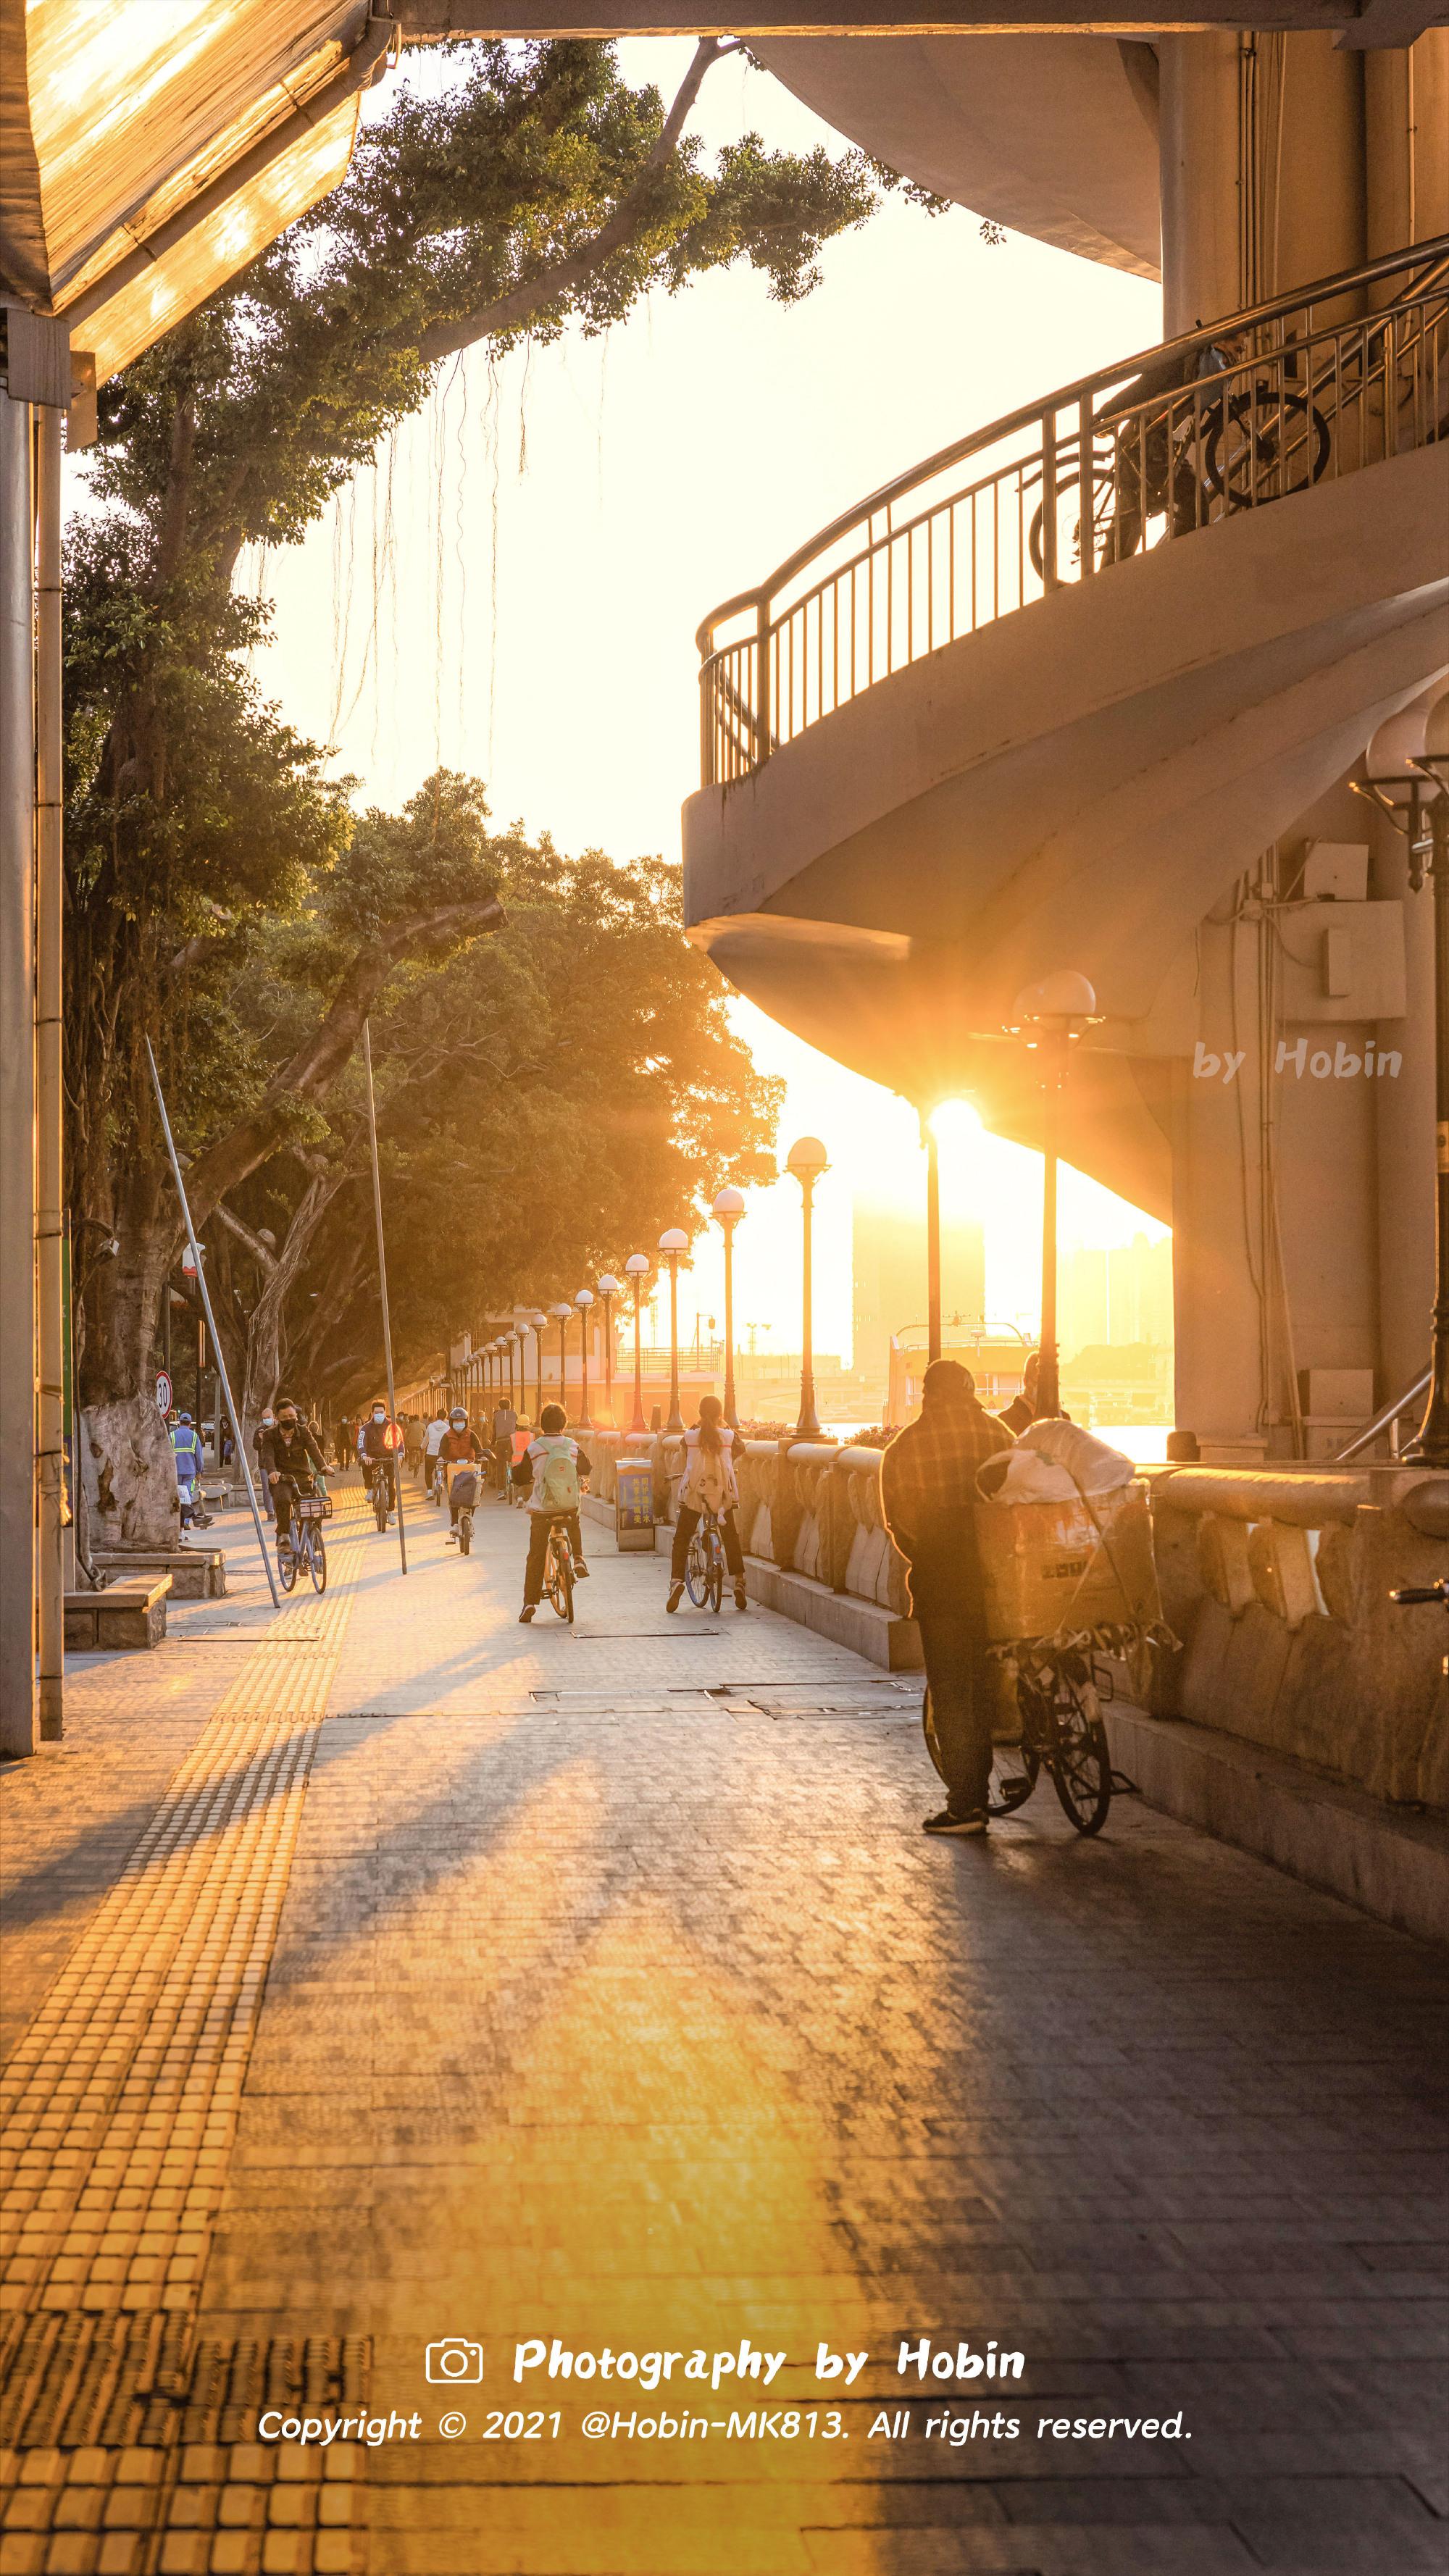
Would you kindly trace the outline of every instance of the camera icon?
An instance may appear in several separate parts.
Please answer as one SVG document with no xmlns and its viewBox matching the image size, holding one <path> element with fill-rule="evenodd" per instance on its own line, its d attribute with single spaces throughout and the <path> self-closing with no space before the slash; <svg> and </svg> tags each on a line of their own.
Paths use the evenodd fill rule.
<svg viewBox="0 0 1449 2576">
<path fill-rule="evenodd" d="M 461 2338 L 445 2338 L 427 2345 L 425 2355 L 426 2376 L 429 2382 L 457 2384 L 482 2382 L 484 2368 L 483 2345 Z"/>
</svg>

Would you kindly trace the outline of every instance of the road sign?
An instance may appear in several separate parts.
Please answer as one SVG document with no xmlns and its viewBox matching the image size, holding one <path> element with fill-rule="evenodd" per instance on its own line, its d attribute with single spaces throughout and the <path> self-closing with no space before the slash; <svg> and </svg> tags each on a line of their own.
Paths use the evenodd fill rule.
<svg viewBox="0 0 1449 2576">
<path fill-rule="evenodd" d="M 157 1373 L 155 1384 L 156 1403 L 159 1411 L 163 1416 L 170 1410 L 173 1399 L 172 1381 L 168 1373 L 163 1370 Z"/>
</svg>

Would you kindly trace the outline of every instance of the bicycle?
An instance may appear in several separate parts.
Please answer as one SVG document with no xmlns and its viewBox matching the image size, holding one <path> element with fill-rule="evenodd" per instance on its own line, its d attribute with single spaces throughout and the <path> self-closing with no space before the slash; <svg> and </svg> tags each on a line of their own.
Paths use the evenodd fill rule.
<svg viewBox="0 0 1449 2576">
<path fill-rule="evenodd" d="M 302 1493 L 290 1478 L 292 1537 L 277 1537 L 278 1572 L 285 1592 L 292 1592 L 304 1565 L 317 1595 L 326 1591 L 327 1560 L 322 1524 L 327 1509 L 325 1491 Z"/>
<path fill-rule="evenodd" d="M 545 1561 L 543 1584 L 544 1592 L 560 1618 L 572 1626 L 575 1582 L 574 1560 L 566 1515 L 551 1518 Z"/>
<path fill-rule="evenodd" d="M 1028 1642 L 1011 1648 L 1016 1668 L 1016 1703 L 1021 1722 L 1020 1738 L 994 1744 L 986 1813 L 999 1818 L 1014 1813 L 1030 1797 L 1043 1770 L 1048 1772 L 1067 1820 L 1085 1837 L 1100 1831 L 1109 1811 L 1114 1783 L 1110 1750 L 1101 1714 L 1101 1701 L 1112 1696 L 1111 1677 L 1097 1658 L 1080 1647 Z M 939 1774 L 945 1778 L 928 1685 L 923 1696 L 923 1726 L 928 1750 Z"/>
<path fill-rule="evenodd" d="M 393 1466 L 390 1458 L 371 1461 L 371 1474 L 368 1480 L 369 1493 L 379 1533 L 385 1533 L 393 1507 Z"/>
<path fill-rule="evenodd" d="M 470 1552 L 474 1510 L 478 1498 L 479 1478 L 477 1469 L 466 1462 L 453 1474 L 451 1500 L 456 1500 L 458 1506 L 456 1528 L 460 1553 L 465 1556 Z"/>
<path fill-rule="evenodd" d="M 692 1605 L 716 1613 L 721 1609 L 726 1572 L 722 1535 L 718 1516 L 706 1505 L 690 1541 L 685 1572 L 685 1586 Z"/>
</svg>

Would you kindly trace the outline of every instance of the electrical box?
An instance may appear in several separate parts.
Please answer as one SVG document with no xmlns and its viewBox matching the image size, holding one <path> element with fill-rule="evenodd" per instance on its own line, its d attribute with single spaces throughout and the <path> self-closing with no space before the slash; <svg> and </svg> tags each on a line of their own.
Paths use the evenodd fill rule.
<svg viewBox="0 0 1449 2576">
<path fill-rule="evenodd" d="M 1367 844 L 1320 841 L 1309 841 L 1306 846 L 1301 891 L 1304 901 L 1364 902 L 1368 893 L 1369 848 Z"/>
<path fill-rule="evenodd" d="M 1398 901 L 1361 902 L 1335 898 L 1331 905 L 1314 900 L 1284 905 L 1275 914 L 1280 950 L 1280 1019 L 1282 1023 L 1348 1022 L 1367 1023 L 1403 1018 L 1407 1008 L 1403 908 Z"/>
</svg>

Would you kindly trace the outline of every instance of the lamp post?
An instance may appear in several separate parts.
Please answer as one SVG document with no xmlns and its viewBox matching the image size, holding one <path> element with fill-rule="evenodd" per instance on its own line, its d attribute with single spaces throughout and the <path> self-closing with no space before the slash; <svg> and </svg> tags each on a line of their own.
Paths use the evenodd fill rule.
<svg viewBox="0 0 1449 2576">
<path fill-rule="evenodd" d="M 724 1383 L 723 1414 L 725 1425 L 735 1431 L 739 1427 L 735 1383 L 733 1317 L 732 1237 L 745 1205 L 744 1196 L 736 1187 L 726 1185 L 715 1197 L 712 1213 L 721 1226 L 724 1244 Z"/>
<path fill-rule="evenodd" d="M 665 1428 L 667 1434 L 679 1435 L 684 1428 L 680 1406 L 678 1335 L 677 1280 L 678 1265 L 681 1255 L 688 1250 L 688 1237 L 682 1229 L 672 1228 L 665 1231 L 659 1239 L 659 1249 L 668 1264 L 670 1280 L 670 1408 Z"/>
<path fill-rule="evenodd" d="M 585 1287 L 575 1294 L 574 1303 L 580 1314 L 581 1330 L 581 1396 L 577 1427 L 582 1430 L 593 1429 L 589 1411 L 588 1386 L 588 1337 L 591 1309 L 594 1302 L 594 1293 Z"/>
<path fill-rule="evenodd" d="M 1435 1099 L 1436 1143 L 1434 1300 L 1431 1315 L 1430 1381 L 1426 1408 L 1417 1432 L 1401 1453 L 1407 1462 L 1449 1468 L 1449 692 L 1427 710 L 1409 708 L 1380 728 L 1368 747 L 1365 780 L 1350 782 L 1408 839 L 1409 885 L 1417 894 L 1428 878 L 1432 893 L 1435 1009 Z"/>
<path fill-rule="evenodd" d="M 516 1413 L 517 1407 L 515 1380 L 515 1364 L 517 1352 L 521 1341 L 521 1336 L 515 1324 L 504 1337 L 507 1360 L 507 1401 L 510 1409 Z"/>
<path fill-rule="evenodd" d="M 938 1142 L 928 1114 L 921 1112 L 921 1134 L 927 1157 L 926 1200 L 928 1365 L 942 1356 L 940 1192 Z"/>
<path fill-rule="evenodd" d="M 817 1439 L 822 1435 L 815 1400 L 813 1369 L 813 1320 L 812 1225 L 814 1184 L 829 1166 L 826 1149 L 819 1139 L 808 1136 L 797 1140 L 787 1155 L 787 1168 L 801 1185 L 803 1228 L 802 1255 L 802 1348 L 801 1391 L 796 1436 L 801 1439 Z"/>
<path fill-rule="evenodd" d="M 537 1428 L 543 1405 L 543 1371 L 544 1367 L 543 1334 L 549 1318 L 543 1310 L 536 1310 L 528 1317 L 535 1339 L 536 1371 L 536 1401 L 534 1421 Z"/>
<path fill-rule="evenodd" d="M 612 1301 L 620 1292 L 620 1283 L 613 1274 L 606 1272 L 599 1277 L 598 1292 L 603 1308 L 603 1357 L 605 1381 L 604 1414 L 602 1427 L 612 1429 L 616 1428 L 612 1390 L 613 1373 L 612 1312 Z"/>
<path fill-rule="evenodd" d="M 1094 988 L 1086 978 L 1072 970 L 1057 970 L 1024 989 L 1015 1002 L 1009 1033 L 1022 1035 L 1028 1048 L 1041 1051 L 1043 1088 L 1043 1230 L 1040 1349 L 1037 1402 L 1038 1418 L 1057 1418 L 1060 1413 L 1057 1335 L 1057 1294 L 1058 1134 L 1060 1101 L 1070 1047 L 1079 1039 L 1085 1027 L 1099 1019 Z"/>
<path fill-rule="evenodd" d="M 550 1311 L 559 1328 L 559 1401 L 567 1417 L 566 1371 L 567 1351 L 567 1329 L 573 1310 L 567 1301 L 557 1301 Z"/>
<path fill-rule="evenodd" d="M 639 1251 L 628 1256 L 625 1265 L 625 1273 L 632 1283 L 634 1314 L 634 1402 L 633 1417 L 630 1427 L 631 1434 L 641 1434 L 647 1431 L 642 1400 L 641 1303 L 642 1284 L 650 1269 L 648 1256 Z"/>
</svg>

